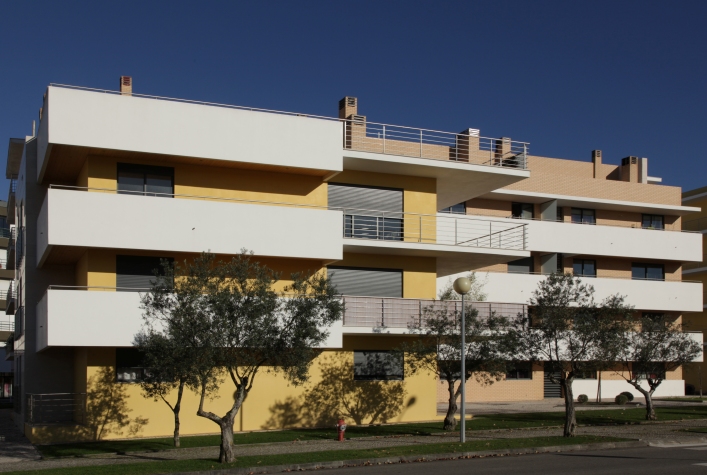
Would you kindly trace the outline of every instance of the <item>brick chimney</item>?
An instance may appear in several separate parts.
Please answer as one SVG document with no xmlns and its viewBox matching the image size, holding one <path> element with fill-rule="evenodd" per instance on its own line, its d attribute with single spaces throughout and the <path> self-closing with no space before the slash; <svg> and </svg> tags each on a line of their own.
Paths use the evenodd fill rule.
<svg viewBox="0 0 707 475">
<path fill-rule="evenodd" d="M 121 95 L 126 95 L 131 96 L 132 94 L 132 77 L 128 76 L 121 76 L 120 79 L 120 91 Z"/>
<path fill-rule="evenodd" d="M 601 173 L 602 161 L 602 154 L 601 150 L 592 150 L 593 173 L 593 178 L 603 178 Z"/>
<path fill-rule="evenodd" d="M 637 183 L 639 182 L 639 158 L 634 156 L 630 156 L 622 159 L 621 164 L 620 176 L 622 181 Z"/>
<path fill-rule="evenodd" d="M 339 119 L 346 119 L 353 115 L 357 115 L 357 98 L 348 96 L 346 96 L 339 101 Z"/>
</svg>

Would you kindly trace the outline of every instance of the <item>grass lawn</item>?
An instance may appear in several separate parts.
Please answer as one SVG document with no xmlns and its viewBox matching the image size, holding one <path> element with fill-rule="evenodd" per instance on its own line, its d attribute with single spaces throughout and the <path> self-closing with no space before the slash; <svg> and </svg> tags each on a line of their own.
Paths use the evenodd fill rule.
<svg viewBox="0 0 707 475">
<path fill-rule="evenodd" d="M 138 451 L 155 451 L 173 448 L 171 437 L 150 439 L 121 441 L 108 441 L 40 446 L 38 448 L 44 457 L 81 456 L 93 454 Z M 514 429 L 550 426 L 561 426 L 564 422 L 564 412 L 546 413 L 498 414 L 478 416 L 467 422 L 467 430 Z M 332 439 L 337 432 L 333 429 L 310 429 L 257 432 L 234 434 L 235 445 L 258 443 L 287 442 L 299 440 Z M 431 423 L 417 423 L 376 426 L 350 426 L 345 433 L 351 438 L 375 436 L 426 435 L 442 432 L 442 421 Z M 626 408 L 576 412 L 578 424 L 621 424 L 645 422 L 645 408 Z M 707 418 L 707 406 L 692 406 L 690 407 L 662 407 L 656 409 L 659 420 L 700 419 Z M 220 436 L 216 435 L 207 436 L 189 436 L 181 438 L 181 448 L 212 446 L 219 446 Z"/>
<path fill-rule="evenodd" d="M 220 464 L 213 460 L 180 460 L 73 468 L 49 469 L 53 475 L 138 475 L 246 467 L 331 461 L 373 458 L 392 456 L 409 456 L 442 453 L 447 453 L 565 445 L 588 443 L 615 442 L 629 440 L 606 437 L 584 436 L 569 438 L 559 436 L 555 437 L 508 439 L 474 441 L 463 443 L 448 443 L 394 447 L 383 449 L 343 450 L 261 456 L 240 456 L 236 462 L 228 464 Z M 19 475 L 46 474 L 47 470 L 5 472 L 4 475 Z"/>
<path fill-rule="evenodd" d="M 700 398 L 699 396 L 695 397 L 673 397 L 655 398 L 652 400 L 657 401 L 667 401 L 688 402 L 699 403 L 707 400 L 707 397 Z"/>
</svg>

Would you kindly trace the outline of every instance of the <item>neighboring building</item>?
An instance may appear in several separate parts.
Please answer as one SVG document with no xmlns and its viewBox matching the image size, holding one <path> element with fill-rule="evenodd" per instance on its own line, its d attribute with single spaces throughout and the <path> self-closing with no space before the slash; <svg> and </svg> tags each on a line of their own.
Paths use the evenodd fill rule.
<svg viewBox="0 0 707 475">
<path fill-rule="evenodd" d="M 12 345 L 12 341 L 8 341 L 9 337 L 14 336 L 14 322 L 11 316 L 0 312 L 0 400 L 12 398 L 13 392 L 13 379 L 12 346 L 7 347 L 6 342 Z M 8 246 L 10 242 L 11 231 L 7 216 L 8 202 L 4 201 L 0 201 L 0 311 L 6 311 L 9 298 L 12 298 L 8 294 L 14 278 L 14 266 L 8 263 Z"/>
<path fill-rule="evenodd" d="M 707 235 L 707 186 L 684 192 L 682 196 L 682 201 L 685 206 L 698 207 L 698 211 L 686 216 L 683 229 L 702 234 L 703 243 L 703 253 L 701 261 L 686 263 L 683 269 L 683 273 L 686 279 L 704 283 L 707 276 L 707 260 L 704 255 L 705 249 L 704 240 Z M 703 369 L 707 372 L 707 367 L 703 367 L 703 363 L 693 363 L 685 367 L 685 381 L 691 385 L 695 393 L 700 393 L 707 394 L 707 373 L 702 374 Z M 703 309 L 698 313 L 692 313 L 685 319 L 685 325 L 688 330 L 704 332 L 707 330 L 707 314 L 704 310 L 707 306 L 707 301 L 703 295 Z"/>
<path fill-rule="evenodd" d="M 10 143 L 21 147 L 14 212 L 17 277 L 12 309 L 16 314 L 15 346 L 17 419 L 34 442 L 97 437 L 162 436 L 172 433 L 172 414 L 164 404 L 143 398 L 135 382 L 140 376 L 139 358 L 131 344 L 142 323 L 138 289 L 146 287 L 160 258 L 188 259 L 205 250 L 227 256 L 249 248 L 260 260 L 282 273 L 326 269 L 342 295 L 347 308 L 313 367 L 311 384 L 296 389 L 274 374 L 260 374 L 235 423 L 236 431 L 322 424 L 339 415 L 329 401 L 355 400 L 358 422 L 384 421 L 415 421 L 436 419 L 437 378 L 425 374 L 403 379 L 401 369 L 385 356 L 404 339 L 408 320 L 432 301 L 449 277 L 482 269 L 489 301 L 475 304 L 480 313 L 519 314 L 543 273 L 572 268 L 593 280 L 600 299 L 618 290 L 640 311 L 675 314 L 701 310 L 702 285 L 679 282 L 682 262 L 701 259 L 700 236 L 679 232 L 681 215 L 695 209 L 680 205 L 680 189 L 648 183 L 646 159 L 627 158 L 621 167 L 529 156 L 527 143 L 480 137 L 478 130 L 450 133 L 373 123 L 359 113 L 356 97 L 341 99 L 338 119 L 133 95 L 130 78 L 121 78 L 121 92 L 50 85 L 45 95 L 37 136 Z M 472 387 L 471 401 L 537 399 L 556 394 L 544 384 L 542 364 L 527 365 L 489 388 Z M 213 433 L 217 426 L 195 415 L 196 396 L 186 393 L 181 427 L 184 434 Z M 219 398 L 208 404 L 218 413 L 230 405 L 231 388 L 226 384 Z M 677 371 L 664 386 L 667 393 L 682 394 L 682 376 Z M 98 426 L 96 421 L 118 412 L 125 416 Z"/>
</svg>

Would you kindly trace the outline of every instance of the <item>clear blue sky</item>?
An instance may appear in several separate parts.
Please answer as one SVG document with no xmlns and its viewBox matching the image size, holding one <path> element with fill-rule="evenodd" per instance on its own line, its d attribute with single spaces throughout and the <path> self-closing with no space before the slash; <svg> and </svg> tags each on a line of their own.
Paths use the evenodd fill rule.
<svg viewBox="0 0 707 475">
<path fill-rule="evenodd" d="M 119 75 L 132 75 L 135 92 L 325 115 L 337 115 L 337 100 L 346 95 L 359 97 L 359 111 L 373 121 L 457 132 L 467 127 L 480 128 L 483 136 L 506 136 L 531 143 L 532 154 L 589 161 L 591 149 L 602 149 L 605 162 L 616 163 L 628 154 L 649 158 L 649 175 L 663 177 L 664 183 L 689 189 L 707 185 L 707 106 L 707 1 L 426 1 L 279 1 L 105 2 L 101 1 L 35 2 L 22 0 L 0 3 L 0 166 L 5 167 L 7 139 L 29 135 L 46 86 L 52 82 L 117 90 Z M 0 199 L 5 199 L 8 184 L 1 182 Z"/>
</svg>

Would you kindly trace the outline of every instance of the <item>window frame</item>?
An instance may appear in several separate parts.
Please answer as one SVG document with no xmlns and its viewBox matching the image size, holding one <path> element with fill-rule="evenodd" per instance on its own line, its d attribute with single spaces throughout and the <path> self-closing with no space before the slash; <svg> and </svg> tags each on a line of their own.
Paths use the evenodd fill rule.
<svg viewBox="0 0 707 475">
<path fill-rule="evenodd" d="M 467 214 L 467 210 L 466 201 L 464 202 L 458 203 L 449 207 L 443 209 L 438 212 L 442 213 L 451 214 L 461 215 L 465 215 Z M 456 207 L 460 207 L 460 206 L 464 209 L 455 211 L 454 208 Z"/>
<path fill-rule="evenodd" d="M 512 219 L 535 219 L 535 207 L 533 203 L 517 202 L 511 202 L 511 215 Z M 526 217 L 523 217 L 522 212 L 526 211 L 526 207 L 530 207 L 530 218 Z M 516 214 L 516 208 L 520 206 L 520 214 Z"/>
<path fill-rule="evenodd" d="M 642 229 L 659 230 L 665 230 L 665 215 L 650 214 L 642 213 L 641 226 Z M 655 218 L 660 218 L 660 223 L 659 227 L 651 225 L 646 227 L 645 223 L 647 217 L 652 224 Z"/>
<path fill-rule="evenodd" d="M 597 278 L 597 270 L 596 259 L 573 258 L 573 275 L 583 277 L 590 277 Z M 585 274 L 584 272 L 585 262 L 592 262 L 594 269 L 594 274 Z M 582 270 L 582 274 L 577 274 L 575 271 L 575 267 L 578 262 L 581 262 Z"/>
<path fill-rule="evenodd" d="M 124 194 L 140 196 L 147 196 L 169 198 L 174 198 L 175 187 L 174 178 L 174 167 L 165 167 L 124 163 L 117 163 L 117 173 L 116 178 L 118 194 Z M 148 175 L 168 176 L 170 179 L 171 194 L 147 192 L 147 179 Z M 143 174 L 142 192 L 120 189 L 120 177 L 121 173 L 126 173 Z"/>
<path fill-rule="evenodd" d="M 632 262 L 631 267 L 632 277 L 631 275 L 632 280 L 640 280 L 661 281 L 665 281 L 665 268 L 664 264 L 650 263 L 636 262 Z M 648 276 L 648 268 L 653 268 L 655 269 L 660 268 L 662 276 L 660 279 L 650 278 Z M 636 269 L 643 269 L 643 276 L 638 278 L 635 274 Z"/>
<path fill-rule="evenodd" d="M 528 381 L 533 379 L 533 362 L 516 362 L 512 364 L 515 366 L 512 370 L 506 370 L 505 381 Z M 527 373 L 527 376 L 521 376 L 521 373 Z"/>
<path fill-rule="evenodd" d="M 571 221 L 573 224 L 596 225 L 596 209 L 585 208 L 581 208 L 571 207 Z M 592 218 L 591 223 L 585 220 L 585 212 L 591 212 L 591 216 Z M 574 212 L 578 210 L 580 219 L 577 221 L 575 219 L 576 213 Z"/>
<path fill-rule="evenodd" d="M 353 357 L 354 362 L 353 369 L 353 380 L 358 382 L 379 381 L 404 381 L 404 355 L 403 357 L 403 361 L 400 362 L 399 374 L 395 373 L 387 374 L 383 373 L 379 373 L 367 375 L 361 374 L 357 372 L 356 355 L 358 353 L 368 354 L 372 353 L 379 354 L 392 355 L 394 352 L 390 350 L 353 350 Z M 382 363 L 382 366 L 390 365 L 390 361 Z"/>
</svg>

